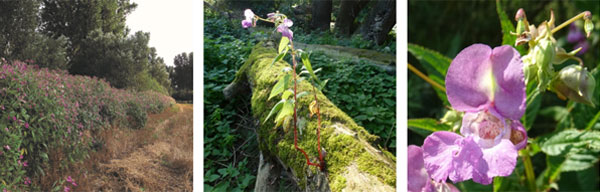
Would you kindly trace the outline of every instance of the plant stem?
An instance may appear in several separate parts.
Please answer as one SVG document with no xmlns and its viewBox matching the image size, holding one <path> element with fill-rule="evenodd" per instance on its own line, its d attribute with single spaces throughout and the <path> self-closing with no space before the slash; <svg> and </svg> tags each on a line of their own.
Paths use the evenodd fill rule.
<svg viewBox="0 0 600 192">
<path fill-rule="evenodd" d="M 586 12 L 583 12 L 574 17 L 568 20 L 556 27 L 551 31 L 552 34 L 567 26 L 568 25 L 573 22 L 584 17 L 585 13 Z"/>
<path fill-rule="evenodd" d="M 524 164 L 525 169 L 526 179 L 527 179 L 530 191 L 535 192 L 537 192 L 537 188 L 535 179 L 535 175 L 529 154 L 529 147 L 525 147 L 524 149 L 519 152 L 519 154 L 521 157 Z"/>
<path fill-rule="evenodd" d="M 600 110 L 588 124 L 585 129 L 586 130 L 591 130 L 592 128 L 596 123 L 600 117 Z"/>
<path fill-rule="evenodd" d="M 413 66 L 409 63 L 407 63 L 408 67 L 408 69 L 415 73 L 418 76 L 436 88 L 437 88 L 445 92 L 446 92 L 446 89 L 441 85 L 437 83 L 428 77 Z"/>
<path fill-rule="evenodd" d="M 297 141 L 297 80 L 296 69 L 297 63 L 295 59 L 295 55 L 292 41 L 290 41 L 291 53 L 292 57 L 293 67 L 292 73 L 293 73 L 294 88 L 293 92 L 294 96 L 293 120 L 294 128 L 294 141 L 295 149 L 300 150 L 298 151 L 302 152 L 306 159 L 307 165 L 311 165 L 316 166 L 322 169 L 322 168 L 320 164 L 310 162 L 310 161 L 306 152 L 298 146 Z M 320 147 L 319 148 L 319 154 L 320 152 Z M 320 146 L 320 142 L 319 145 Z"/>
</svg>

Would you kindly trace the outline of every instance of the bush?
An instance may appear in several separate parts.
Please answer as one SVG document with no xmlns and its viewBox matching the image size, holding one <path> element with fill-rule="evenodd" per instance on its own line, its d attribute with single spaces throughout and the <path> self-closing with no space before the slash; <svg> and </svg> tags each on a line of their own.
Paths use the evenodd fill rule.
<svg viewBox="0 0 600 192">
<path fill-rule="evenodd" d="M 131 128 L 135 129 L 139 129 L 144 127 L 147 120 L 147 114 L 140 104 L 130 101 L 128 102 L 127 103 L 127 114 L 129 125 Z"/>
<path fill-rule="evenodd" d="M 39 191 L 36 187 L 23 182 L 31 177 L 43 174 L 44 169 L 48 167 L 49 157 L 49 151 L 63 151 L 65 157 L 60 157 L 66 166 L 71 162 L 84 159 L 92 148 L 92 141 L 98 140 L 94 134 L 103 129 L 112 125 L 126 126 L 127 115 L 131 114 L 132 120 L 139 125 L 144 122 L 146 113 L 157 113 L 174 103 L 174 99 L 155 92 L 136 92 L 112 88 L 108 83 L 101 79 L 84 76 L 78 76 L 68 75 L 66 71 L 42 69 L 37 68 L 18 61 L 10 63 L 3 61 L 0 65 L 0 117 L 0 147 L 0 188 L 15 191 Z"/>
</svg>

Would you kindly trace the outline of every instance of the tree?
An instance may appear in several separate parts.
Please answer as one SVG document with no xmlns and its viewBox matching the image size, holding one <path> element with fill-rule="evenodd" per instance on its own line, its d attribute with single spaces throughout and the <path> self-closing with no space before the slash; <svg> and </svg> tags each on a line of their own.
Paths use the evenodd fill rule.
<svg viewBox="0 0 600 192">
<path fill-rule="evenodd" d="M 88 37 L 81 42 L 81 51 L 74 58 L 73 65 L 70 70 L 71 73 L 84 75 L 95 76 L 106 79 L 113 87 L 121 88 L 132 87 L 137 74 L 148 68 L 150 50 L 147 45 L 149 40 L 149 33 L 137 32 L 133 35 L 126 38 L 121 37 L 112 33 L 104 33 L 98 29 L 91 32 Z"/>
<path fill-rule="evenodd" d="M 335 26 L 337 33 L 343 35 L 348 36 L 354 33 L 354 32 L 358 27 L 358 23 L 355 22 L 356 18 L 359 14 L 362 9 L 366 7 L 370 0 L 350 0 L 346 1 L 341 1 L 341 5 L 336 20 Z"/>
<path fill-rule="evenodd" d="M 176 90 L 186 90 L 184 89 L 192 90 L 193 88 L 193 53 L 192 51 L 189 55 L 184 52 L 175 56 L 174 61 L 174 73 L 175 77 L 173 78 Z"/>
<path fill-rule="evenodd" d="M 69 41 L 65 36 L 61 36 L 55 39 L 52 38 L 40 33 L 36 33 L 35 36 L 34 42 L 31 43 L 25 51 L 21 60 L 32 60 L 34 64 L 39 66 L 51 69 L 55 69 L 68 70 L 69 65 L 67 54 L 67 49 Z"/>
<path fill-rule="evenodd" d="M 396 0 L 382 0 L 377 2 L 377 3 L 369 14 L 366 21 L 362 25 L 360 31 L 363 37 L 366 39 L 374 41 L 379 45 L 382 45 L 389 37 L 389 33 L 395 24 L 396 22 Z"/>
<path fill-rule="evenodd" d="M 28 46 L 34 42 L 36 37 L 35 31 L 39 23 L 39 20 L 37 15 L 40 4 L 39 1 L 29 0 L 31 1 L 0 1 L 0 56 L 10 60 L 18 59 L 19 60 L 25 60 L 24 54 L 28 48 Z"/>
<path fill-rule="evenodd" d="M 137 4 L 132 3 L 128 0 L 113 0 L 95 1 L 79 0 L 73 1 L 51 0 L 42 0 L 41 19 L 41 31 L 45 34 L 55 39 L 65 35 L 70 41 L 70 45 L 67 56 L 71 58 L 69 65 L 76 68 L 68 70 L 72 73 L 108 77 L 106 73 L 89 73 L 95 71 L 84 68 L 94 68 L 98 70 L 99 66 L 89 66 L 95 63 L 86 61 L 84 55 L 98 57 L 89 53 L 94 53 L 103 54 L 95 46 L 88 43 L 95 41 L 90 39 L 96 38 L 96 40 L 104 38 L 109 38 L 112 42 L 107 44 L 106 42 L 97 42 L 106 45 L 110 44 L 117 45 L 120 38 L 125 38 L 128 32 L 126 28 L 126 16 L 134 10 Z M 103 47 L 107 49 L 118 49 L 116 50 L 106 50 L 111 51 L 119 52 L 122 47 L 116 46 L 114 47 Z M 108 37 L 111 33 L 114 37 Z M 129 50 L 121 50 L 125 53 Z M 117 85 L 123 85 L 123 83 L 117 83 Z M 89 35 L 97 35 L 92 37 Z"/>
<path fill-rule="evenodd" d="M 311 26 L 313 29 L 317 29 L 325 31 L 330 29 L 331 16 L 332 8 L 332 1 L 330 0 L 314 0 L 312 3 L 312 17 Z"/>
<path fill-rule="evenodd" d="M 148 71 L 149 75 L 153 78 L 162 86 L 167 90 L 169 90 L 170 89 L 171 81 L 169 78 L 169 74 L 167 71 L 167 67 L 165 63 L 163 58 L 157 56 L 156 50 L 153 46 L 151 49 L 150 47 L 149 66 Z"/>
<path fill-rule="evenodd" d="M 43 31 L 55 38 L 63 35 L 69 38 L 77 44 L 87 36 L 92 31 L 98 29 L 105 33 L 112 33 L 123 36 L 126 35 L 126 16 L 136 8 L 137 4 L 128 2 L 130 0 L 116 0 L 94 1 L 76 0 L 78 1 L 47 0 L 43 0 L 43 7 L 41 13 Z"/>
</svg>

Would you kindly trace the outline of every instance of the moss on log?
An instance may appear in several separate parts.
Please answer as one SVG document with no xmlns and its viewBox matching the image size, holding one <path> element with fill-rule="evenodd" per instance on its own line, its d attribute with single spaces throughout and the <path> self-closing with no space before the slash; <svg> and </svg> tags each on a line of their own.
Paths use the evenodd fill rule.
<svg viewBox="0 0 600 192">
<path fill-rule="evenodd" d="M 351 118 L 332 103 L 326 96 L 320 92 L 316 93 L 319 100 L 322 119 L 321 138 L 321 146 L 328 154 L 324 157 L 327 169 L 323 172 L 316 167 L 307 165 L 304 155 L 294 148 L 294 139 L 293 128 L 287 129 L 276 127 L 272 119 L 264 121 L 273 106 L 278 102 L 276 98 L 268 99 L 271 89 L 283 73 L 283 69 L 290 66 L 287 62 L 280 61 L 271 66 L 272 62 L 277 55 L 272 42 L 264 42 L 256 45 L 246 62 L 238 71 L 234 82 L 224 90 L 225 95 L 235 95 L 236 90 L 245 90 L 231 87 L 248 86 L 252 92 L 251 105 L 252 113 L 255 118 L 260 120 L 260 125 L 257 131 L 259 138 L 259 146 L 266 159 L 270 158 L 278 162 L 292 173 L 298 186 L 307 191 L 394 191 L 396 182 L 395 163 L 395 158 L 391 153 L 373 146 L 378 137 L 370 134 L 362 127 L 356 124 Z M 316 133 L 317 117 L 310 118 L 308 107 L 314 98 L 311 85 L 306 81 L 302 81 L 298 86 L 298 92 L 307 91 L 312 94 L 298 99 L 298 118 L 307 120 L 306 125 L 298 139 L 298 145 L 308 153 L 312 162 L 318 162 L 317 139 Z"/>
</svg>

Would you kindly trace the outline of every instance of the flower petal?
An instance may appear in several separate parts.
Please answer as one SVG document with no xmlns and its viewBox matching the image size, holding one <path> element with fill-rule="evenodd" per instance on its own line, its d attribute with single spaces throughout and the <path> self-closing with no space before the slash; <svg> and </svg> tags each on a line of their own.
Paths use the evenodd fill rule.
<svg viewBox="0 0 600 192">
<path fill-rule="evenodd" d="M 246 9 L 244 12 L 244 17 L 245 15 L 246 20 L 248 20 L 252 19 L 255 15 L 250 9 Z"/>
<path fill-rule="evenodd" d="M 293 24 L 292 20 L 288 19 L 284 19 L 283 24 L 288 27 L 291 27 Z"/>
<path fill-rule="evenodd" d="M 517 151 L 520 150 L 526 146 L 528 138 L 527 133 L 527 132 L 521 123 L 517 120 L 513 120 L 511 124 L 511 132 L 510 141 L 514 144 Z"/>
<path fill-rule="evenodd" d="M 408 172 L 408 192 L 419 192 L 423 191 L 423 188 L 428 186 L 427 184 L 431 182 L 431 181 L 424 167 L 423 156 L 422 154 L 423 152 L 421 148 L 417 146 L 413 145 L 408 145 L 408 164 L 407 168 Z"/>
<path fill-rule="evenodd" d="M 460 140 L 463 138 L 459 135 L 451 132 L 443 131 L 439 131 L 433 133 L 426 138 L 422 147 L 425 167 L 433 180 L 437 182 L 445 182 L 449 174 L 452 170 L 452 161 L 454 153 L 460 151 L 459 146 L 455 144 L 455 140 Z"/>
<path fill-rule="evenodd" d="M 516 49 L 508 45 L 504 45 L 493 49 L 491 57 L 493 73 L 495 79 L 498 87 L 495 90 L 494 97 L 494 107 L 499 114 L 510 119 L 516 120 L 521 118 L 525 112 L 526 104 L 526 97 L 523 68 L 523 64 L 520 58 L 520 55 Z"/>
<path fill-rule="evenodd" d="M 293 33 L 285 24 L 281 24 L 277 27 L 277 31 L 282 33 L 282 36 L 288 37 L 291 42 L 293 39 Z"/>
<path fill-rule="evenodd" d="M 460 147 L 460 151 L 454 155 L 452 164 L 453 170 L 448 177 L 454 182 L 459 182 L 467 180 L 473 178 L 474 182 L 479 178 L 484 178 L 486 171 L 487 173 L 488 168 L 482 159 L 483 152 L 475 142 L 472 137 L 467 137 L 457 143 Z"/>
<path fill-rule="evenodd" d="M 490 102 L 490 87 L 482 86 L 481 82 L 489 72 L 491 69 L 491 63 L 489 59 L 492 53 L 492 49 L 488 46 L 483 44 L 474 44 L 462 50 L 453 60 L 450 66 L 449 66 L 445 81 L 448 99 L 453 108 L 459 111 L 475 112 L 486 108 Z"/>
<path fill-rule="evenodd" d="M 247 28 L 252 26 L 252 21 L 248 20 L 243 20 L 241 21 L 242 25 L 243 28 Z"/>
<path fill-rule="evenodd" d="M 452 132 L 442 131 L 438 131 L 428 136 L 425 140 L 423 146 L 423 154 L 425 167 L 433 180 L 437 182 L 445 182 L 448 177 L 454 182 L 458 182 L 470 179 L 475 175 L 487 172 L 487 168 L 481 165 L 480 160 L 483 154 L 481 150 L 473 140 L 471 137 L 464 138 L 461 136 Z"/>
<path fill-rule="evenodd" d="M 517 158 L 518 154 L 516 148 L 509 140 L 503 139 L 500 143 L 491 148 L 483 149 L 483 158 L 487 164 L 489 168 L 487 172 L 487 177 L 489 177 L 491 182 L 491 178 L 498 176 L 506 176 L 510 175 L 513 171 L 517 162 Z M 481 183 L 484 184 L 490 184 L 488 183 Z"/>
</svg>

